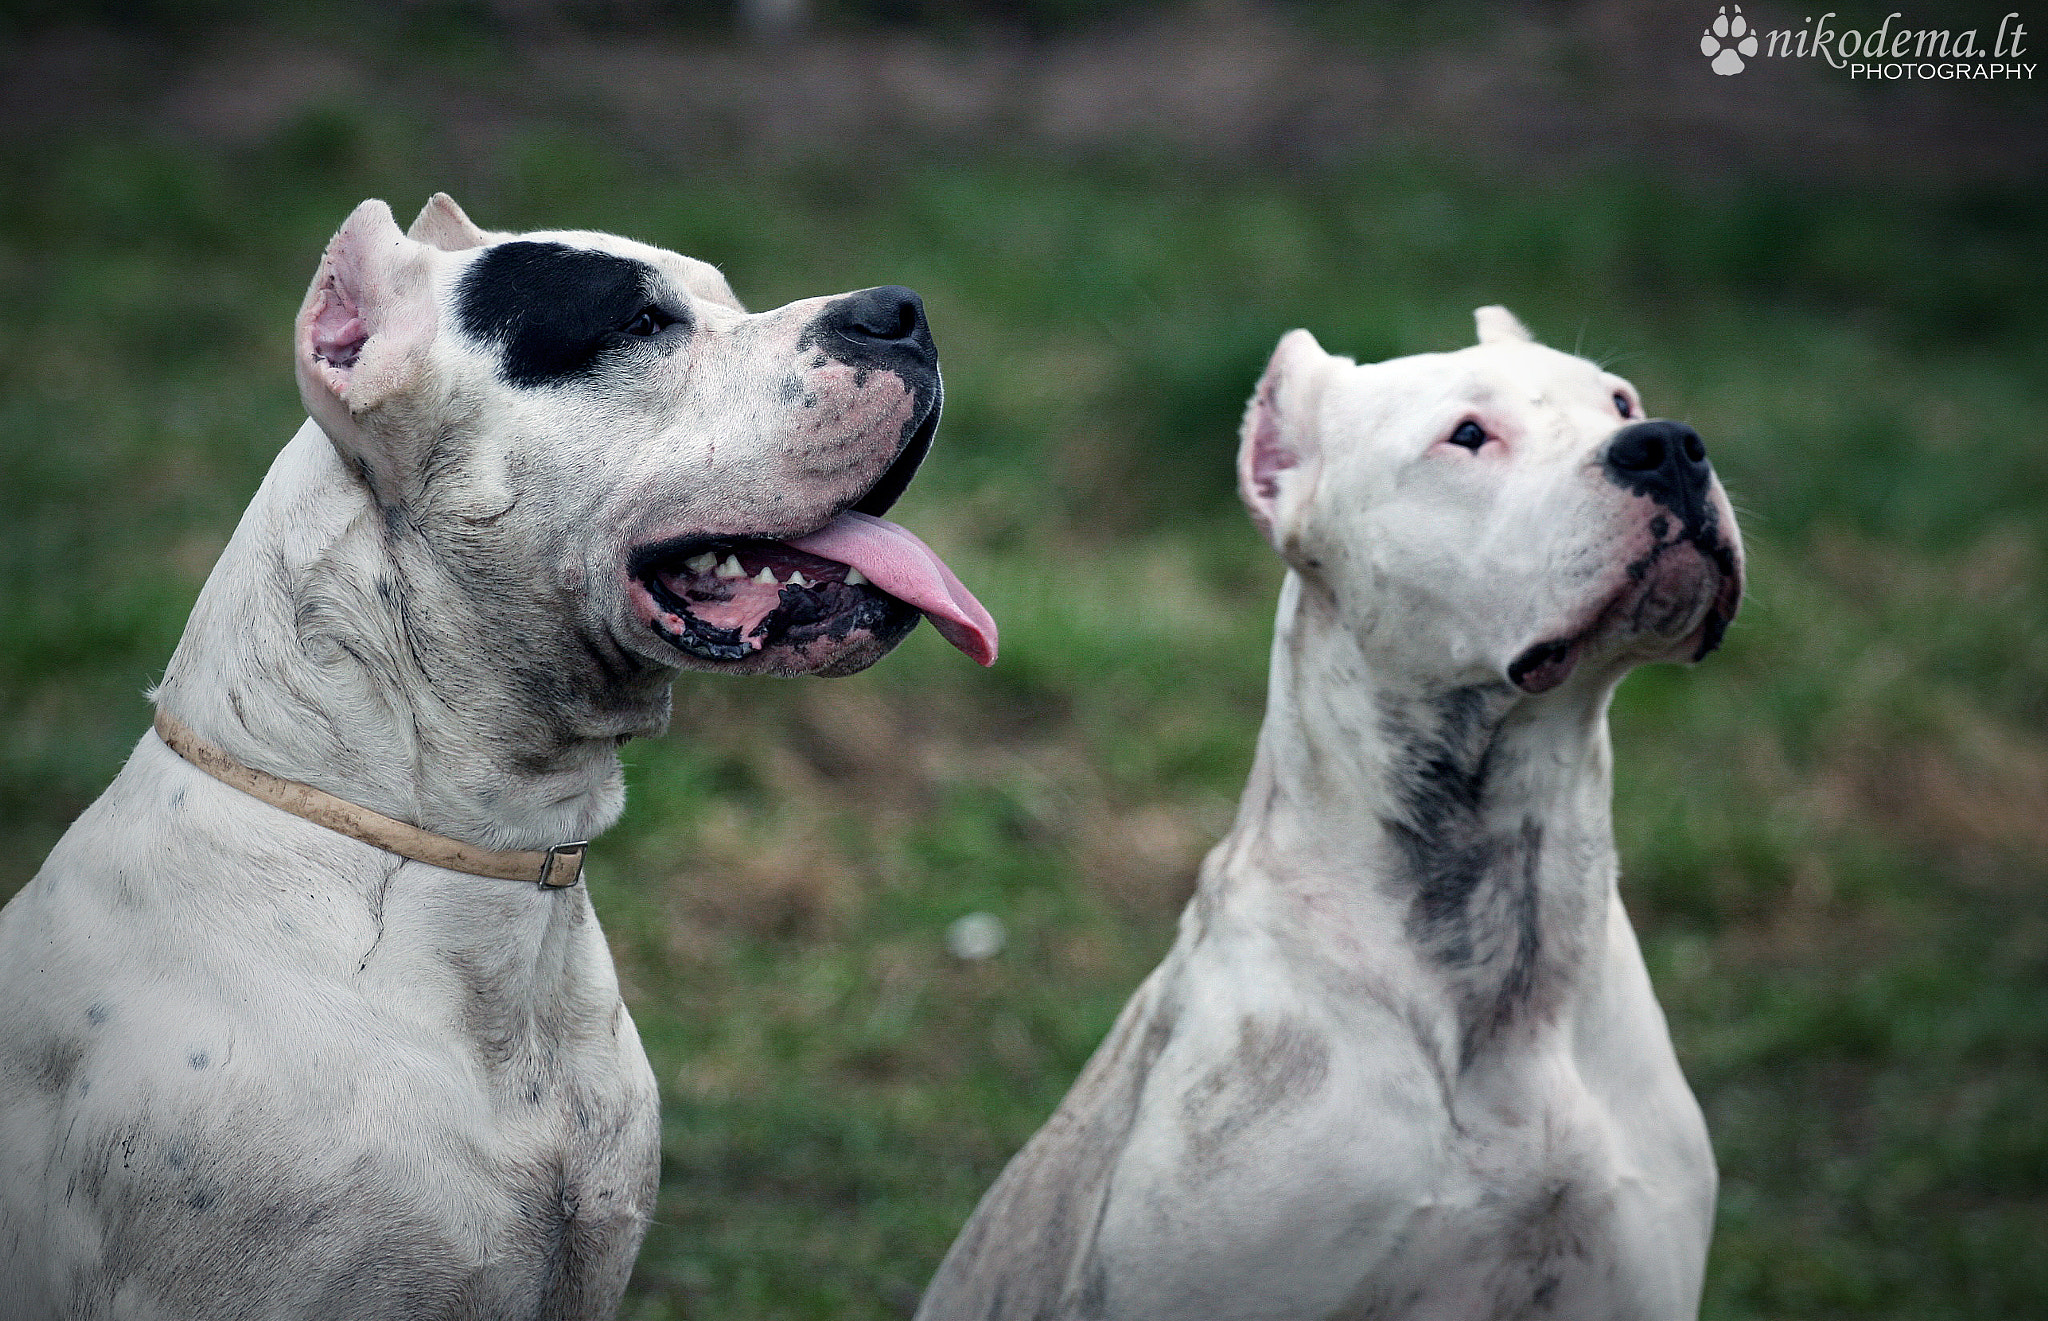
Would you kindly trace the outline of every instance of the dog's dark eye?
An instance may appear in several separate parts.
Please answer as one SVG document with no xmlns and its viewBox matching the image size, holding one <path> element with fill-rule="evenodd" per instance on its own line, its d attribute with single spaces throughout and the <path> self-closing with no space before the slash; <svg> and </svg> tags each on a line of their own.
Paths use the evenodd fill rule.
<svg viewBox="0 0 2048 1321">
<path fill-rule="evenodd" d="M 636 337 L 651 337 L 675 323 L 675 318 L 669 316 L 656 307 L 650 306 L 643 309 L 621 329 L 621 333 Z"/>
<path fill-rule="evenodd" d="M 1619 413 L 1624 419 L 1632 417 L 1632 407 L 1630 402 L 1624 394 L 1617 392 L 1612 396 L 1614 405 Z"/>
<path fill-rule="evenodd" d="M 1479 450 L 1489 438 L 1483 428 L 1474 421 L 1466 420 L 1458 425 L 1448 438 L 1451 443 L 1475 451 Z"/>
</svg>

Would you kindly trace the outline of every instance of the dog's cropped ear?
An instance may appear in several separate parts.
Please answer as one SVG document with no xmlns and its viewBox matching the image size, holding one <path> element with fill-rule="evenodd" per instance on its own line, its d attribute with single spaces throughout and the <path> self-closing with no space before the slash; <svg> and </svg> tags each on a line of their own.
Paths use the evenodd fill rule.
<svg viewBox="0 0 2048 1321">
<path fill-rule="evenodd" d="M 437 325 L 432 249 L 402 234 L 385 202 L 372 200 L 360 203 L 328 245 L 295 325 L 295 369 L 303 401 L 314 420 L 367 478 L 393 475 L 407 457 L 395 450 L 412 431 L 401 405 L 420 388 Z M 379 499 L 391 499 L 395 491 L 388 486 L 378 491 Z"/>
<path fill-rule="evenodd" d="M 1520 342 L 1534 342 L 1534 337 L 1524 324 L 1504 306 L 1490 305 L 1475 309 L 1474 316 L 1479 344 L 1494 344 Z"/>
<path fill-rule="evenodd" d="M 1332 360 L 1309 331 L 1297 328 L 1281 338 L 1248 404 L 1242 425 L 1237 468 L 1240 494 L 1260 532 L 1285 556 L 1293 522 L 1314 489 L 1321 463 L 1316 412 L 1325 376 Z"/>
<path fill-rule="evenodd" d="M 487 245 L 499 237 L 483 230 L 475 224 L 447 193 L 438 192 L 430 198 L 409 227 L 406 237 L 448 252 L 464 251 Z"/>
</svg>

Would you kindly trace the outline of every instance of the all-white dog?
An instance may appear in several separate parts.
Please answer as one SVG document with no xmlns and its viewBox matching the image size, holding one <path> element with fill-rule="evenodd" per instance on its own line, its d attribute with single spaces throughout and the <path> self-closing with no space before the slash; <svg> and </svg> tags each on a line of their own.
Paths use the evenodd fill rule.
<svg viewBox="0 0 2048 1321">
<path fill-rule="evenodd" d="M 849 674 L 879 659 L 924 616 L 980 661 L 993 657 L 992 621 L 921 541 L 878 515 L 900 494 L 930 443 L 941 402 L 936 353 L 915 295 L 884 287 L 748 315 L 710 265 L 590 231 L 486 234 L 440 195 L 403 234 L 382 202 L 362 204 L 330 243 L 296 326 L 296 372 L 311 419 L 283 450 L 206 585 L 156 696 L 159 724 L 0 917 L 0 1316 L 182 1321 L 204 1318 L 603 1318 L 614 1313 L 655 1200 L 657 1092 L 579 874 L 580 848 L 621 811 L 620 743 L 664 729 L 675 671 Z"/>
<path fill-rule="evenodd" d="M 1605 709 L 1620 676 L 1641 661 L 1698 658 L 1717 644 L 1740 599 L 1741 553 L 1730 509 L 1691 427 L 1642 417 L 1635 389 L 1588 362 L 1541 346 L 1502 308 L 1479 310 L 1477 347 L 1361 366 L 1326 354 L 1305 330 L 1283 338 L 1247 410 L 1239 469 L 1243 499 L 1289 571 L 1280 597 L 1267 716 L 1235 829 L 1209 854 L 1174 949 L 1139 990 L 1056 1114 L 1002 1173 L 940 1268 L 918 1315 L 928 1321 L 1076 1318 L 1225 1321 L 1288 1318 L 1682 1318 L 1696 1313 L 1715 1197 L 1713 1156 L 1617 893 Z"/>
</svg>

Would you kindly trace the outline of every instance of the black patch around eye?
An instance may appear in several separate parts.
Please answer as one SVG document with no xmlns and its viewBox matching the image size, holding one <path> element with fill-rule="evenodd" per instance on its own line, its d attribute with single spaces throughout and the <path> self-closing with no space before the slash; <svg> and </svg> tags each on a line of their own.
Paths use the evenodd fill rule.
<svg viewBox="0 0 2048 1321">
<path fill-rule="evenodd" d="M 1483 428 L 1474 421 L 1466 420 L 1458 425 L 1448 438 L 1451 443 L 1475 451 L 1481 448 L 1489 438 Z"/>
<path fill-rule="evenodd" d="M 1627 397 L 1618 392 L 1611 397 L 1620 415 L 1625 419 L 1632 417 L 1632 407 Z"/>
<path fill-rule="evenodd" d="M 555 243 L 519 241 L 490 247 L 469 266 L 456 293 L 460 327 L 472 337 L 501 346 L 501 375 L 510 384 L 529 387 L 559 384 L 594 372 L 602 351 L 623 335 L 639 337 L 633 328 L 645 312 L 674 324 L 686 320 L 649 304 L 659 285 L 654 270 L 644 263 L 610 253 Z"/>
</svg>

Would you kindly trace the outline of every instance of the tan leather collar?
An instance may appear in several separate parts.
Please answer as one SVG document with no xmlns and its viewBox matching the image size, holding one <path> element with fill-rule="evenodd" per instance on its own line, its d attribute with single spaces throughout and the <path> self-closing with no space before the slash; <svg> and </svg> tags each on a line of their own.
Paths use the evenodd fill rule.
<svg viewBox="0 0 2048 1321">
<path fill-rule="evenodd" d="M 580 877 L 587 841 L 564 842 L 543 851 L 495 851 L 482 849 L 382 815 L 305 784 L 284 779 L 238 763 L 228 753 L 199 737 L 180 720 L 159 708 L 153 727 L 163 742 L 196 767 L 227 784 L 276 807 L 334 831 L 402 857 L 477 876 L 527 882 L 550 888 L 572 887 Z"/>
</svg>

